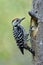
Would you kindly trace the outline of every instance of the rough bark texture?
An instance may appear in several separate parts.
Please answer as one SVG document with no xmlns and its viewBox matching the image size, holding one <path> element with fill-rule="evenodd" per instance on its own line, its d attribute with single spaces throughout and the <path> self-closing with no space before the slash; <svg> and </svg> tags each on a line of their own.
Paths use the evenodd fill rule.
<svg viewBox="0 0 43 65">
<path fill-rule="evenodd" d="M 36 37 L 33 38 L 34 39 L 31 43 L 32 43 L 32 48 L 35 49 L 35 56 L 33 60 L 34 61 L 34 65 L 43 65 L 43 0 L 33 0 L 33 8 L 34 10 L 37 11 L 36 15 L 37 15 L 38 18 L 38 33 L 37 33 Z M 31 37 L 32 38 L 32 36 Z M 34 41 L 34 40 L 36 40 Z"/>
</svg>

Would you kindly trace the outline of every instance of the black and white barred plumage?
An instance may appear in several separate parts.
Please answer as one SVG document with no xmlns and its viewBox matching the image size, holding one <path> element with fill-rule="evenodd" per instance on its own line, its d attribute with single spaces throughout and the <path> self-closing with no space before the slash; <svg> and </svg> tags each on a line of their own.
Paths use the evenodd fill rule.
<svg viewBox="0 0 43 65">
<path fill-rule="evenodd" d="M 18 19 L 20 18 L 17 18 L 12 21 L 13 23 L 13 34 L 15 38 L 17 45 L 22 53 L 23 55 L 24 53 L 24 49 L 26 49 L 30 51 L 33 55 L 35 55 L 34 50 L 27 45 L 27 39 L 29 34 L 25 33 L 25 31 L 23 27 L 23 26 L 20 25 L 20 22 L 26 18 Z"/>
<path fill-rule="evenodd" d="M 20 49 L 23 54 L 24 41 L 24 33 L 21 27 L 22 26 L 16 26 L 18 27 L 13 27 L 13 32 L 14 30 L 13 34 L 15 38 L 17 45 Z"/>
</svg>

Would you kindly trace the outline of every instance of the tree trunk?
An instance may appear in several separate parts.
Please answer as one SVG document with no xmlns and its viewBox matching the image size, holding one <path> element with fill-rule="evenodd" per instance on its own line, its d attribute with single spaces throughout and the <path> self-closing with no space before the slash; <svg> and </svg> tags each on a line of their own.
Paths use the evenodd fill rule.
<svg viewBox="0 0 43 65">
<path fill-rule="evenodd" d="M 34 38 L 32 33 L 31 35 L 31 39 L 33 38 L 33 40 L 31 40 L 31 41 L 32 47 L 35 51 L 35 57 L 33 58 L 34 64 L 35 65 L 43 65 L 43 0 L 33 0 L 33 9 L 31 9 L 35 11 L 36 18 L 37 17 L 38 18 L 37 23 L 38 21 L 38 25 L 37 28 L 38 26 L 38 31 L 36 35 L 36 37 L 35 35 Z"/>
</svg>

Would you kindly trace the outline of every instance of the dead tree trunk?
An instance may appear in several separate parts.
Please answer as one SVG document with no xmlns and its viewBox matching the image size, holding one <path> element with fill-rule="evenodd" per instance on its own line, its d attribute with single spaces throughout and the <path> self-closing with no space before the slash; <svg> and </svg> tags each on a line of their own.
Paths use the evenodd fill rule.
<svg viewBox="0 0 43 65">
<path fill-rule="evenodd" d="M 30 28 L 33 26 L 33 27 L 31 31 L 30 35 L 31 39 L 31 43 L 32 47 L 35 51 L 35 56 L 33 60 L 34 61 L 34 65 L 43 65 L 43 0 L 33 0 L 33 7 L 32 11 L 29 12 L 29 13 L 31 16 L 32 21 L 31 19 L 32 22 L 29 23 L 31 23 Z M 33 23 L 34 20 L 34 25 Z M 37 23 L 36 24 L 36 22 L 37 22 Z M 36 28 L 34 29 L 33 28 Z M 37 31 L 37 32 L 36 33 L 36 31 Z"/>
</svg>

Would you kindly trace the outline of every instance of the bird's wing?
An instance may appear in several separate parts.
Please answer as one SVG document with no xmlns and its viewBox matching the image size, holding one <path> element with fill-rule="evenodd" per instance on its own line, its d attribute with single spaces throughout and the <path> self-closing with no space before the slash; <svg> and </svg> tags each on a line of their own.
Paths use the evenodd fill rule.
<svg viewBox="0 0 43 65">
<path fill-rule="evenodd" d="M 26 44 L 29 34 L 29 32 L 26 32 L 26 31 L 23 26 L 20 25 L 20 27 L 23 31 L 24 37 L 24 41 Z"/>
</svg>

